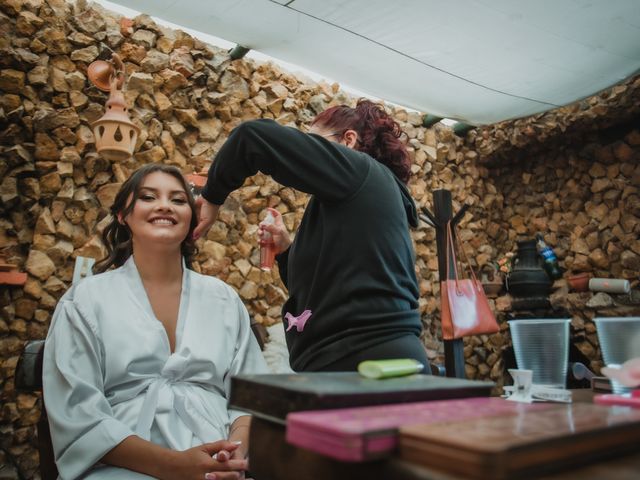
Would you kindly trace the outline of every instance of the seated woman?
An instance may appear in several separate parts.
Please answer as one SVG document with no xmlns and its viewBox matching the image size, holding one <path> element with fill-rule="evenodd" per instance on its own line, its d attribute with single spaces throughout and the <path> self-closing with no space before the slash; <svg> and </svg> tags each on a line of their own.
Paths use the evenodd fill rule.
<svg viewBox="0 0 640 480">
<path fill-rule="evenodd" d="M 122 185 L 112 207 L 113 220 L 102 233 L 109 255 L 98 266 L 100 274 L 83 280 L 67 292 L 57 306 L 47 338 L 44 357 L 44 394 L 57 466 L 62 479 L 91 478 L 230 479 L 244 478 L 250 416 L 227 407 L 232 374 L 266 372 L 265 360 L 251 331 L 248 313 L 236 293 L 222 281 L 196 273 L 188 268 L 195 249 L 191 236 L 196 223 L 195 205 L 182 174 L 174 167 L 152 163 L 139 169 Z"/>
</svg>

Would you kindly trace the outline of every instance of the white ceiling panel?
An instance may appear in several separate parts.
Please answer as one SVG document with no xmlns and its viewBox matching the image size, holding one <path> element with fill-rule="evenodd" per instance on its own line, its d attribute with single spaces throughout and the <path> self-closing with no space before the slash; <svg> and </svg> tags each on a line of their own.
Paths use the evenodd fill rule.
<svg viewBox="0 0 640 480">
<path fill-rule="evenodd" d="M 184 0 L 109 0 L 185 27 L 210 34 L 309 69 L 374 96 L 427 113 L 477 124 L 488 124 L 529 115 L 567 104 L 611 86 L 640 71 L 640 0 L 535 0 L 459 0 L 455 1 L 419 0 Z"/>
</svg>

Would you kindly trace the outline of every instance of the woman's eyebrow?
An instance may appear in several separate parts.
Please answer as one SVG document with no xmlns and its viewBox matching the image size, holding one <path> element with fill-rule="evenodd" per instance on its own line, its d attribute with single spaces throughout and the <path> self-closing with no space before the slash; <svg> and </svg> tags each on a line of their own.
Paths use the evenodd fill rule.
<svg viewBox="0 0 640 480">
<path fill-rule="evenodd" d="M 142 186 L 140 189 L 141 191 L 143 190 L 147 190 L 152 192 L 157 193 L 159 190 L 153 187 Z M 178 194 L 182 194 L 186 195 L 186 192 L 183 190 L 174 190 L 170 192 L 171 195 Z"/>
</svg>

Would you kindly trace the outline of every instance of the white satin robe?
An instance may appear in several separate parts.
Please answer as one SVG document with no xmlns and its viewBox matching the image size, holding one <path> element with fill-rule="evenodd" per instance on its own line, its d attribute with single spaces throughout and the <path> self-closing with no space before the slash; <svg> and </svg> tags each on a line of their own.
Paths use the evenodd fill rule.
<svg viewBox="0 0 640 480">
<path fill-rule="evenodd" d="M 172 449 L 183 450 L 205 443 L 227 438 L 229 427 L 236 418 L 246 413 L 227 408 L 231 376 L 240 373 L 261 373 L 267 371 L 266 363 L 251 331 L 248 313 L 235 291 L 222 281 L 184 269 L 176 336 L 175 352 L 171 353 L 167 334 L 161 322 L 155 317 L 132 256 L 121 268 L 85 279 L 66 293 L 57 306 L 47 338 L 44 356 L 44 398 L 51 428 L 55 456 L 61 479 L 150 478 L 127 470 L 96 464 L 102 456 L 130 435 L 135 435 Z"/>
</svg>

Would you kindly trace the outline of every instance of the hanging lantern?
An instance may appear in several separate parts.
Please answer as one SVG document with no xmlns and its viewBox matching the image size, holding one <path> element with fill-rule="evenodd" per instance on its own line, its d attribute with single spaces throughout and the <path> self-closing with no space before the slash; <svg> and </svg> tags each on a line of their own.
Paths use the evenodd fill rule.
<svg viewBox="0 0 640 480">
<path fill-rule="evenodd" d="M 109 92 L 109 97 L 106 103 L 106 110 L 104 115 L 93 123 L 92 127 L 96 143 L 96 151 L 105 158 L 112 161 L 120 161 L 128 159 L 133 153 L 140 130 L 129 118 L 123 92 L 124 78 L 124 66 L 118 55 L 114 53 L 112 57 L 113 63 L 99 60 L 90 64 L 87 71 L 88 77 L 95 86 L 101 90 Z"/>
</svg>

